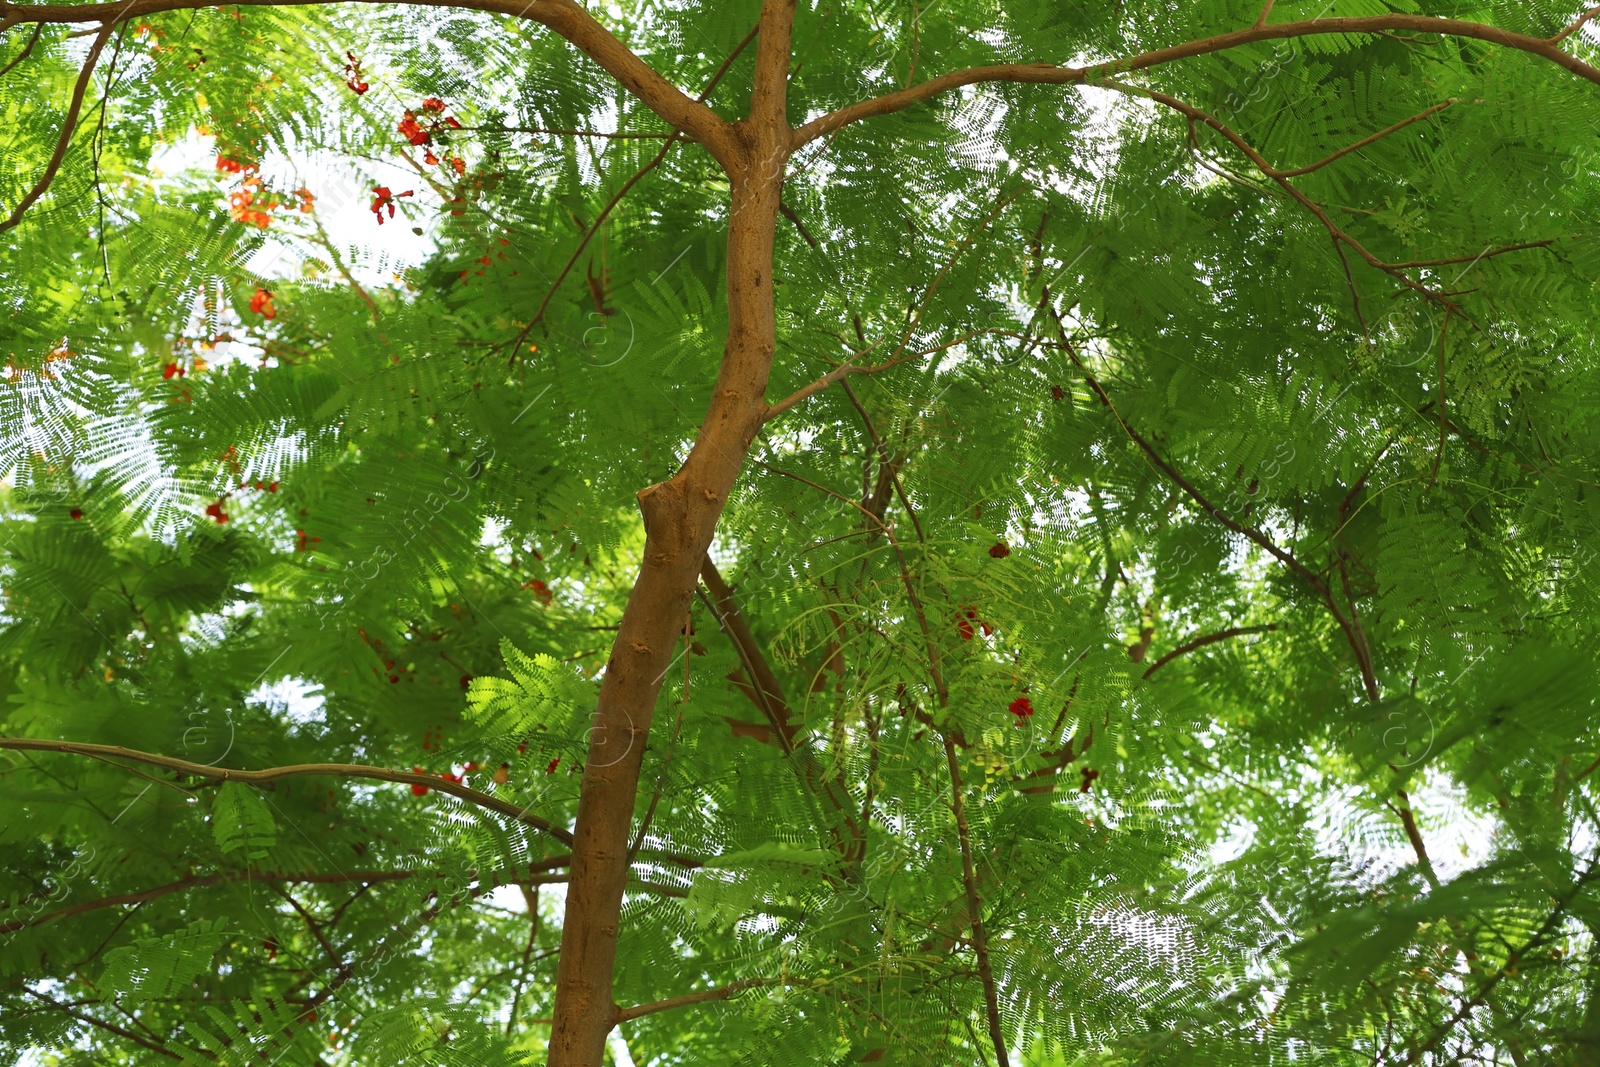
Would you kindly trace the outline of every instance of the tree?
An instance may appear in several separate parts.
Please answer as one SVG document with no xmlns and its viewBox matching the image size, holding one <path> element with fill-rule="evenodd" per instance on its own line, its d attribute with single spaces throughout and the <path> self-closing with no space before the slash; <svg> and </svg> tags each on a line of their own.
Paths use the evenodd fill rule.
<svg viewBox="0 0 1600 1067">
<path fill-rule="evenodd" d="M 849 4 L 611 5 L 499 0 L 348 5 L 132 1 L 0 7 L 4 63 L 4 538 L 0 1045 L 56 1063 L 525 1062 L 601 1064 L 617 1024 L 635 1063 L 1591 1063 L 1600 1052 L 1600 958 L 1594 888 L 1600 422 L 1595 421 L 1600 12 L 1544 3 Z M 351 218 L 428 237 L 428 260 L 380 285 L 337 234 Z"/>
</svg>

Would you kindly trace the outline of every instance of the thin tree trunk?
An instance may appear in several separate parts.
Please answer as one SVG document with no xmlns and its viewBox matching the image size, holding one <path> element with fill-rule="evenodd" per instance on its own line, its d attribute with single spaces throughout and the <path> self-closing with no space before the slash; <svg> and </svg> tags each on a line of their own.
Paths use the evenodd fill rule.
<svg viewBox="0 0 1600 1067">
<path fill-rule="evenodd" d="M 628 601 L 599 693 L 579 800 L 559 962 L 549 1067 L 600 1067 L 607 1035 L 618 1018 L 612 990 L 622 895 L 628 876 L 627 849 L 644 749 L 655 705 L 680 634 L 717 521 L 767 409 L 764 395 L 775 347 L 773 277 L 774 236 L 790 133 L 783 116 L 780 88 L 775 122 L 770 115 L 733 127 L 741 149 L 731 180 L 727 278 L 728 330 L 725 353 L 711 402 L 692 451 L 676 475 L 638 494 L 646 531 L 643 563 Z M 781 49 L 783 75 L 787 73 L 788 27 L 771 27 L 764 12 L 758 67 Z"/>
</svg>

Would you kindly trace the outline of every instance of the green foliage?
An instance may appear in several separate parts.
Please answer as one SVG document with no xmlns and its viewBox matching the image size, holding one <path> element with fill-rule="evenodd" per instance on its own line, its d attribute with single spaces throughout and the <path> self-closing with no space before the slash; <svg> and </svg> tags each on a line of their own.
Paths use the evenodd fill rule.
<svg viewBox="0 0 1600 1067">
<path fill-rule="evenodd" d="M 789 407 L 758 433 L 710 550 L 754 641 L 740 646 L 708 586 L 694 602 L 643 746 L 613 998 L 642 1012 L 617 1031 L 636 1064 L 974 1064 L 995 1059 L 954 803 L 960 797 L 1003 1038 L 1028 1067 L 1591 1064 L 1600 1053 L 1600 893 L 1595 892 L 1600 618 L 1600 85 L 1502 42 L 1403 30 L 1271 39 L 1063 85 L 988 80 L 840 129 L 789 161 L 777 238 L 773 404 L 847 363 L 867 368 Z M 544 1062 L 576 820 L 602 677 L 635 650 L 612 645 L 645 549 L 636 494 L 682 464 L 713 394 L 728 332 L 727 175 L 574 47 L 531 21 L 427 5 L 146 7 L 113 29 L 58 175 L 0 243 L 0 738 L 120 746 L 122 753 L 0 749 L 0 1060 L 40 1064 L 514 1064 Z M 788 104 L 792 124 L 968 66 L 1103 62 L 1252 26 L 1260 3 L 853 2 L 797 5 Z M 760 3 L 606 5 L 594 17 L 689 96 L 732 121 L 748 112 Z M 89 42 L 74 25 L 7 25 L 1 44 L 0 194 L 8 214 L 46 170 Z M 1409 12 L 1551 38 L 1576 15 L 1556 4 L 1279 0 L 1270 23 Z M 128 749 L 218 769 L 340 764 L 254 786 L 135 760 Z M 351 765 L 451 776 L 500 806 L 348 773 Z M 433 96 L 456 120 L 420 152 L 396 127 Z M 1560 42 L 1570 57 L 1600 62 L 1592 21 Z M 375 186 L 410 194 L 373 222 Z M 769 665 L 782 693 L 758 692 L 753 655 Z M 1203 109 L 1238 140 L 1151 97 Z M 345 88 L 347 50 L 372 88 Z"/>
</svg>

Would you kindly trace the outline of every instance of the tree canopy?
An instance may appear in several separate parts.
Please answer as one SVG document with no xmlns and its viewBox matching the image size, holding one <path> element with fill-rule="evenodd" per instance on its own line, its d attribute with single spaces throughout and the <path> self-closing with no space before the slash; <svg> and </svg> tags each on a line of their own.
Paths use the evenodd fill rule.
<svg viewBox="0 0 1600 1067">
<path fill-rule="evenodd" d="M 1394 1065 L 1600 1063 L 1600 713 L 1600 40 L 1595 9 L 1531 0 L 1200 0 L 1194 3 L 729 0 L 715 6 L 565 0 L 0 4 L 0 478 L 0 1057 L 28 1064 L 689 1064 Z"/>
</svg>

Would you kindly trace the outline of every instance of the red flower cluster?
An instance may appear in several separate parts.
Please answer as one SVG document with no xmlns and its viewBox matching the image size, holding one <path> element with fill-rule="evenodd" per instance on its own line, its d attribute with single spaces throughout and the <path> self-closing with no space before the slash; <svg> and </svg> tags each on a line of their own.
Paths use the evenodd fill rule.
<svg viewBox="0 0 1600 1067">
<path fill-rule="evenodd" d="M 223 512 L 222 507 L 227 498 L 227 493 L 216 501 L 205 508 L 205 514 L 213 519 L 218 524 L 222 524 L 229 521 L 228 515 Z"/>
<path fill-rule="evenodd" d="M 344 69 L 347 75 L 347 86 L 358 95 L 362 95 L 370 88 L 369 83 L 362 79 L 361 63 L 353 53 L 353 51 L 347 50 L 347 62 Z"/>
<path fill-rule="evenodd" d="M 1017 717 L 1017 725 L 1020 726 L 1025 718 L 1034 715 L 1034 709 L 1028 696 L 1021 696 L 1012 701 L 1008 707 L 1009 711 Z"/>
<path fill-rule="evenodd" d="M 74 508 L 69 511 L 70 518 L 74 521 L 78 521 L 82 519 L 83 515 L 82 509 Z"/>
<path fill-rule="evenodd" d="M 554 596 L 546 583 L 541 580 L 535 579 L 523 584 L 522 588 L 532 590 L 535 596 L 541 603 L 547 606 L 553 602 Z"/>
<path fill-rule="evenodd" d="M 963 641 L 969 641 L 973 639 L 976 632 L 974 624 L 981 629 L 984 636 L 989 636 L 993 631 L 992 626 L 977 615 L 975 607 L 971 606 L 965 606 L 957 611 L 957 627 Z"/>
<path fill-rule="evenodd" d="M 229 195 L 230 217 L 235 221 L 250 224 L 265 230 L 271 223 L 270 210 L 288 210 L 296 205 L 301 212 L 310 212 L 315 198 L 308 189 L 302 188 L 294 192 L 300 203 L 295 205 L 264 187 L 257 173 L 258 164 L 239 161 L 219 152 L 216 162 L 216 170 L 225 173 L 242 175 L 241 187 Z"/>
<path fill-rule="evenodd" d="M 1010 555 L 1011 551 L 1008 545 L 1002 541 L 998 541 L 988 549 L 990 557 L 998 559 L 1004 558 Z"/>
<path fill-rule="evenodd" d="M 396 213 L 395 200 L 400 197 L 409 197 L 414 195 L 414 190 L 410 190 L 397 194 L 392 193 L 389 187 L 380 185 L 374 188 L 374 199 L 371 209 L 380 225 L 384 222 L 383 209 L 387 206 L 388 218 L 394 218 Z"/>
<path fill-rule="evenodd" d="M 169 380 L 175 377 L 183 377 L 186 373 L 185 369 L 175 362 L 171 362 L 166 364 L 163 368 L 163 378 Z"/>
<path fill-rule="evenodd" d="M 320 542 L 320 537 L 308 537 L 306 533 L 303 529 L 296 529 L 297 541 L 296 552 L 303 552 L 307 550 L 308 542 Z"/>
<path fill-rule="evenodd" d="M 273 304 L 273 300 L 271 291 L 261 287 L 257 287 L 250 301 L 250 310 L 254 313 L 263 315 L 267 319 L 274 319 L 277 313 Z"/>
<path fill-rule="evenodd" d="M 406 110 L 397 128 L 413 147 L 423 147 L 431 145 L 436 135 L 440 135 L 447 129 L 459 129 L 461 125 L 455 118 L 443 114 L 448 106 L 439 97 L 427 97 L 422 103 L 420 111 Z M 464 174 L 466 165 L 464 159 L 447 151 L 444 157 L 459 176 Z M 442 160 L 428 147 L 424 155 L 425 162 L 430 165 L 438 165 Z"/>
</svg>

